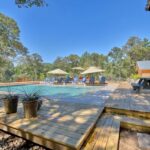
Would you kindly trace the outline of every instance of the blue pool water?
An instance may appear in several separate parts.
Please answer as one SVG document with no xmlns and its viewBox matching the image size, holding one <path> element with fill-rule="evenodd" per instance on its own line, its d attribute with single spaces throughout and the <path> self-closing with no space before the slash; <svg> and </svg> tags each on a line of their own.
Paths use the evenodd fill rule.
<svg viewBox="0 0 150 150">
<path fill-rule="evenodd" d="M 85 94 L 90 92 L 94 92 L 98 90 L 98 87 L 87 87 L 71 86 L 56 86 L 40 85 L 21 85 L 17 86 L 9 86 L 9 89 L 6 85 L 6 87 L 0 87 L 0 91 L 7 91 L 5 92 L 9 91 L 14 92 L 18 94 L 23 94 L 24 92 L 24 91 L 28 93 L 35 92 L 33 91 L 37 92 L 36 91 L 41 95 L 61 96 L 62 95 L 66 97 L 70 97 L 70 96 L 72 97 L 81 95 L 85 95 Z"/>
<path fill-rule="evenodd" d="M 20 85 L 18 86 L 11 86 L 8 90 L 8 87 L 0 87 L 0 91 L 4 91 L 6 92 L 9 90 L 18 94 L 24 94 L 24 90 L 25 91 L 28 93 L 30 93 L 34 91 L 38 91 L 39 94 L 43 96 L 47 96 L 52 99 L 54 100 L 58 100 L 72 102 L 89 103 L 101 103 L 105 100 L 104 99 L 108 98 L 109 95 L 112 89 L 112 87 L 106 86 L 101 86 L 103 87 L 97 86 L 93 86 L 95 87 L 89 86 L 58 86 L 40 85 Z"/>
</svg>

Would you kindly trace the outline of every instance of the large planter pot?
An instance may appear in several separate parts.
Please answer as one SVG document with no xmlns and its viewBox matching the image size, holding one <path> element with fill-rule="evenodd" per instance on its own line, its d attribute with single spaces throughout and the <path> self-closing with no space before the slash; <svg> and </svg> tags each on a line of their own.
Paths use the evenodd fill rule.
<svg viewBox="0 0 150 150">
<path fill-rule="evenodd" d="M 18 101 L 18 97 L 13 97 L 15 98 L 9 99 L 5 98 L 7 99 L 3 99 L 5 112 L 8 114 L 15 113 L 17 112 Z"/>
<path fill-rule="evenodd" d="M 37 116 L 37 112 L 38 104 L 38 100 L 33 100 L 35 101 L 23 101 L 24 113 L 24 117 L 29 119 L 30 118 L 38 117 Z"/>
</svg>

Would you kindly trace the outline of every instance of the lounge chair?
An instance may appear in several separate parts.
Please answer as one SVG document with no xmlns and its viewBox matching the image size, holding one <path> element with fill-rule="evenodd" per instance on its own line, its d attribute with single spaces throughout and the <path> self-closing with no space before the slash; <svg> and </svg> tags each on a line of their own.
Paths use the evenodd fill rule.
<svg viewBox="0 0 150 150">
<path fill-rule="evenodd" d="M 79 81 L 78 77 L 76 76 L 75 76 L 72 83 L 75 84 L 77 84 Z"/>
<path fill-rule="evenodd" d="M 145 86 L 146 88 L 147 82 L 144 78 L 140 78 L 137 82 L 133 83 L 131 83 L 131 86 L 134 88 L 132 89 L 138 92 L 141 92 L 139 91 L 143 88 L 144 90 Z"/>
<path fill-rule="evenodd" d="M 57 84 L 62 84 L 63 82 L 63 78 L 58 78 L 57 80 Z"/>
<path fill-rule="evenodd" d="M 70 83 L 71 80 L 69 76 L 67 76 L 65 80 L 65 84 L 68 83 Z"/>
<path fill-rule="evenodd" d="M 92 86 L 93 84 L 94 86 L 95 80 L 94 76 L 91 76 L 89 82 Z"/>
<path fill-rule="evenodd" d="M 99 79 L 99 83 L 101 84 L 105 84 L 106 82 L 106 78 L 104 76 L 100 76 Z"/>
<path fill-rule="evenodd" d="M 82 83 L 84 83 L 85 85 L 86 81 L 86 77 L 83 77 L 82 79 Z"/>
</svg>

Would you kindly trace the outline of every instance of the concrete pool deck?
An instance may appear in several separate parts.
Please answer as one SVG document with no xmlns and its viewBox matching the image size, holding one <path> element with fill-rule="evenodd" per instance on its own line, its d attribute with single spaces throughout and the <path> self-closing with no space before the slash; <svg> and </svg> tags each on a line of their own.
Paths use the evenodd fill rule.
<svg viewBox="0 0 150 150">
<path fill-rule="evenodd" d="M 118 146 L 120 126 L 129 129 L 134 129 L 150 133 L 150 92 L 141 91 L 141 93 L 139 94 L 133 92 L 130 85 L 126 82 L 121 82 L 116 84 L 119 85 L 116 90 L 111 92 L 110 97 L 106 99 L 102 105 L 72 103 L 57 101 L 59 102 L 49 101 L 45 100 L 41 109 L 39 112 L 39 117 L 35 119 L 27 120 L 23 118 L 22 104 L 20 102 L 18 109 L 18 114 L 8 115 L 4 114 L 3 105 L 0 101 L 0 126 L 3 130 L 14 134 L 44 146 L 48 148 L 59 150 L 66 149 L 87 149 L 91 150 L 91 142 L 95 145 L 92 149 L 112 149 L 117 150 Z M 104 109 L 105 113 L 101 115 Z M 101 97 L 98 98 L 101 100 Z"/>
</svg>

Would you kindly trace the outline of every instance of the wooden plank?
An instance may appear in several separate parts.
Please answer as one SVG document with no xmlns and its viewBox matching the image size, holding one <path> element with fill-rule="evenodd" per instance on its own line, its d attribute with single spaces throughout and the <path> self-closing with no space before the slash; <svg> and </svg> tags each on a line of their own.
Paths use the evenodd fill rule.
<svg viewBox="0 0 150 150">
<path fill-rule="evenodd" d="M 92 150 L 97 140 L 98 139 L 102 129 L 101 126 L 105 126 L 104 125 L 107 119 L 106 116 L 103 116 L 103 117 L 99 119 L 98 123 L 97 123 L 95 128 L 93 132 L 92 131 L 92 135 L 91 133 L 88 138 L 85 142 L 85 143 L 82 148 L 84 150 Z"/>
<path fill-rule="evenodd" d="M 121 128 L 127 129 L 140 132 L 150 133 L 150 126 L 146 126 L 141 124 L 137 124 L 132 122 L 133 123 L 122 121 L 121 122 Z"/>
<path fill-rule="evenodd" d="M 113 108 L 109 107 L 105 107 L 104 111 L 107 113 L 113 113 L 117 114 L 130 116 L 142 118 L 140 117 L 145 118 L 146 118 L 150 119 L 150 112 L 144 112 L 131 110 L 125 109 Z"/>
<path fill-rule="evenodd" d="M 114 119 L 113 122 L 111 131 L 107 144 L 105 149 L 108 150 L 118 150 L 119 135 L 120 129 L 120 122 L 119 121 Z"/>
<path fill-rule="evenodd" d="M 37 136 L 30 133 L 15 129 L 2 124 L 0 124 L 0 129 L 10 133 L 18 136 L 31 141 L 43 146 L 44 146 L 51 149 L 64 150 L 75 150 L 75 148 L 73 147 L 69 147 L 65 145 L 61 145 L 61 144 L 54 141 L 52 141 L 48 139 Z"/>
<path fill-rule="evenodd" d="M 43 141 L 44 140 L 49 141 L 49 143 L 53 143 L 58 146 L 63 147 L 68 147 L 68 149 L 72 148 L 73 149 L 80 149 L 81 146 L 95 125 L 99 117 L 103 110 L 103 108 L 92 106 L 88 106 L 87 104 L 84 108 L 84 105 L 73 104 L 69 105 L 69 104 L 65 105 L 67 104 L 52 103 L 52 101 L 50 106 L 43 106 L 43 108 L 38 113 L 38 117 L 34 119 L 25 119 L 23 118 L 23 114 L 21 109 L 23 105 L 19 106 L 19 108 L 18 115 L 5 115 L 7 114 L 0 115 L 2 119 L 1 122 L 0 120 L 1 125 L 5 125 L 8 130 L 12 133 L 16 135 L 20 136 L 26 139 L 30 140 L 39 144 L 39 139 Z M 35 136 L 35 140 L 31 140 L 34 138 Z M 43 144 L 41 141 L 41 145 Z M 45 104 L 48 105 L 49 103 Z M 50 147 L 47 148 L 51 148 L 51 145 Z"/>
<path fill-rule="evenodd" d="M 105 149 L 108 139 L 111 129 L 112 121 L 113 123 L 113 118 L 111 117 L 107 119 L 104 125 L 105 126 L 100 127 L 102 128 L 102 130 L 100 134 L 98 139 L 97 140 L 95 145 L 93 149 L 96 150 L 105 150 Z"/>
</svg>

